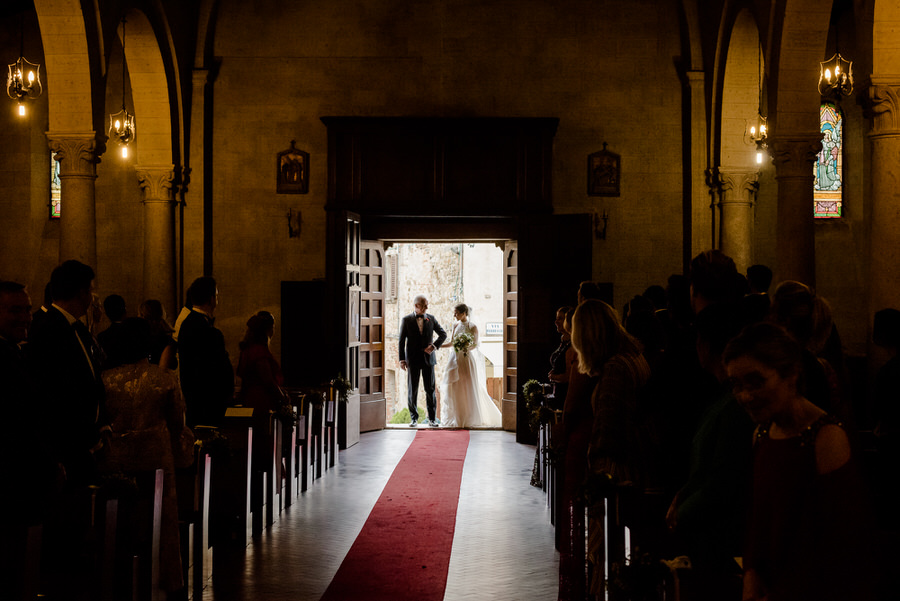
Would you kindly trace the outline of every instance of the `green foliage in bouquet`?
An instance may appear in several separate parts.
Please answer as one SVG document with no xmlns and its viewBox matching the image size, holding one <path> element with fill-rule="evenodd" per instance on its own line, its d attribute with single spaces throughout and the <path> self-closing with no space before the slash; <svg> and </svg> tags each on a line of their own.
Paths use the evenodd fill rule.
<svg viewBox="0 0 900 601">
<path fill-rule="evenodd" d="M 545 414 L 549 411 L 542 406 L 543 394 L 543 385 L 535 379 L 529 379 L 523 386 L 523 394 L 526 404 L 526 408 L 529 414 L 529 425 L 533 433 L 537 431 L 540 424 L 549 421 L 549 416 Z"/>
<path fill-rule="evenodd" d="M 215 428 L 207 428 L 199 427 L 194 429 L 195 439 L 195 447 L 202 453 L 206 453 L 212 458 L 230 456 L 232 452 L 228 438 Z"/>
<path fill-rule="evenodd" d="M 332 380 L 331 383 L 337 394 L 339 400 L 345 403 L 349 401 L 349 392 L 352 388 L 352 383 L 341 374 L 339 373 L 337 377 Z"/>
<path fill-rule="evenodd" d="M 457 353 L 462 352 L 465 356 L 468 352 L 468 348 L 475 344 L 474 337 L 469 333 L 464 331 L 454 336 L 452 343 L 453 347 Z"/>
</svg>

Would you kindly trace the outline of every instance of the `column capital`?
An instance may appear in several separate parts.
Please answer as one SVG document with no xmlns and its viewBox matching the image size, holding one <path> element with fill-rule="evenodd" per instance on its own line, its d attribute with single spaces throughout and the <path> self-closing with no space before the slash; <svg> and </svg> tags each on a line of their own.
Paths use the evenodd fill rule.
<svg viewBox="0 0 900 601">
<path fill-rule="evenodd" d="M 873 138 L 887 136 L 900 137 L 900 78 L 895 76 L 889 77 L 882 77 L 872 76 L 870 85 L 867 90 L 866 105 L 867 116 L 871 118 L 871 129 L 868 135 Z"/>
<path fill-rule="evenodd" d="M 715 180 L 715 184 L 721 192 L 733 192 L 734 194 L 728 195 L 731 202 L 752 202 L 755 198 L 755 194 L 759 187 L 759 172 L 755 170 L 751 171 L 741 167 L 731 168 L 722 166 L 716 169 Z M 723 197 L 722 202 L 727 201 Z"/>
<path fill-rule="evenodd" d="M 173 183 L 175 174 L 173 165 L 135 165 L 134 169 L 142 192 L 142 203 L 154 202 L 171 203 L 176 199 L 174 199 Z"/>
<path fill-rule="evenodd" d="M 812 166 L 822 148 L 822 136 L 819 132 L 814 134 L 798 134 L 779 136 L 769 140 L 769 153 L 773 157 L 776 170 L 776 178 L 787 177 L 807 177 L 812 180 L 814 176 Z"/>
<path fill-rule="evenodd" d="M 54 158 L 60 163 L 60 177 L 91 177 L 96 178 L 96 164 L 100 162 L 98 151 L 100 150 L 96 133 L 92 132 L 75 133 L 71 132 L 60 133 L 54 132 L 46 132 L 50 150 L 55 154 Z"/>
</svg>

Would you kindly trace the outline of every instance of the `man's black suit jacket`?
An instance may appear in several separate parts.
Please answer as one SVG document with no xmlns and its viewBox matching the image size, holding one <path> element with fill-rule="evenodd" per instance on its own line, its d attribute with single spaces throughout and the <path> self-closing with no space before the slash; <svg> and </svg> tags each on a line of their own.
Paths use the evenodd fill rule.
<svg viewBox="0 0 900 601">
<path fill-rule="evenodd" d="M 105 389 L 101 378 L 99 361 L 93 356 L 90 360 L 91 340 L 85 340 L 83 348 L 75 328 L 57 308 L 51 307 L 39 325 L 31 329 L 25 351 L 26 362 L 35 390 L 35 402 L 49 423 L 48 440 L 55 458 L 66 467 L 68 481 L 74 485 L 82 484 L 93 475 L 93 459 L 91 451 L 100 440 L 100 428 L 107 424 L 105 405 Z"/>
<path fill-rule="evenodd" d="M 441 348 L 447 337 L 446 333 L 436 320 L 433 315 L 426 313 L 423 323 L 423 330 L 420 334 L 415 313 L 411 313 L 403 318 L 401 322 L 399 345 L 399 360 L 406 360 L 409 366 L 418 367 L 426 365 L 436 365 L 436 353 L 425 354 L 424 349 L 433 344 L 436 350 Z M 438 338 L 433 340 L 435 334 L 437 332 Z"/>
<path fill-rule="evenodd" d="M 7 425 L 0 439 L 0 456 L 5 457 L 5 475 L 10 483 L 16 483 L 16 493 L 7 497 L 7 505 L 19 521 L 29 525 L 39 523 L 55 490 L 58 468 L 48 445 L 48 433 L 44 427 L 47 416 L 35 401 L 32 382 L 28 375 L 23 351 L 12 341 L 0 337 L 0 388 L 3 401 L 4 421 Z"/>
<path fill-rule="evenodd" d="M 182 323 L 178 338 L 178 348 L 181 385 L 186 405 L 186 418 L 188 426 L 203 425 L 216 426 L 220 425 L 227 407 L 233 404 L 234 390 L 234 371 L 225 344 L 224 336 L 221 331 L 214 327 L 211 319 L 204 314 L 197 311 L 192 311 Z"/>
</svg>

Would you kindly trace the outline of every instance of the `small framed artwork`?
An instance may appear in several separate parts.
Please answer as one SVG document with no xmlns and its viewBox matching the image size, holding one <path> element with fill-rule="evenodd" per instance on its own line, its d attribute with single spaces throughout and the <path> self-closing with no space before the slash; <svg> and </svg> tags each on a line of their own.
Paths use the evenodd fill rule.
<svg viewBox="0 0 900 601">
<path fill-rule="evenodd" d="M 277 153 L 277 193 L 292 194 L 308 194 L 309 184 L 309 153 L 295 148 L 295 141 L 292 139 L 290 149 Z"/>
<path fill-rule="evenodd" d="M 589 196 L 620 196 L 620 182 L 621 168 L 620 155 L 606 150 L 607 143 L 603 142 L 603 150 L 592 153 L 588 157 L 588 168 L 587 179 Z"/>
</svg>

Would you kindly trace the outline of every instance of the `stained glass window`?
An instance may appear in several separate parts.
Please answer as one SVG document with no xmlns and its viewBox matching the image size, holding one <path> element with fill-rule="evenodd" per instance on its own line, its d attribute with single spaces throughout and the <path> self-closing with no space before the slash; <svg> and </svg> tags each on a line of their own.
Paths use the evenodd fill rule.
<svg viewBox="0 0 900 601">
<path fill-rule="evenodd" d="M 823 136 L 822 148 L 818 155 L 814 165 L 814 217 L 819 218 L 840 218 L 842 214 L 842 194 L 843 172 L 842 150 L 843 134 L 842 130 L 843 122 L 842 113 L 839 107 L 829 101 L 820 105 L 820 130 Z"/>
<path fill-rule="evenodd" d="M 61 184 L 59 174 L 59 162 L 54 157 L 54 153 L 51 152 L 50 157 L 50 219 L 59 219 L 61 215 Z"/>
</svg>

